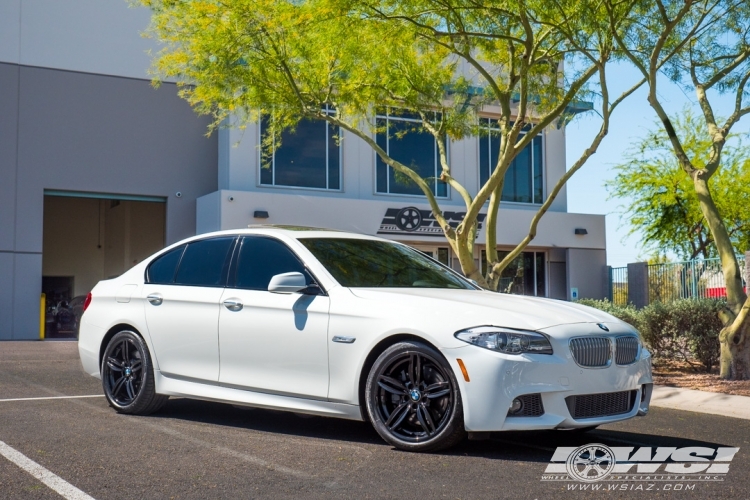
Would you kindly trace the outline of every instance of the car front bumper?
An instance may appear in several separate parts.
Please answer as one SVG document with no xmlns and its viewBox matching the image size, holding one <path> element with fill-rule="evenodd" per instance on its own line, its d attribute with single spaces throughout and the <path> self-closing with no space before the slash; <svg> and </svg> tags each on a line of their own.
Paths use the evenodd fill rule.
<svg viewBox="0 0 750 500">
<path fill-rule="evenodd" d="M 580 334 L 580 327 L 560 326 L 553 333 L 559 334 L 550 338 L 555 354 L 507 355 L 471 345 L 442 351 L 453 368 L 461 391 L 466 431 L 474 432 L 550 429 L 571 429 L 589 427 L 628 419 L 648 412 L 652 390 L 651 357 L 647 350 L 641 348 L 635 363 L 621 366 L 613 362 L 605 368 L 584 368 L 576 363 L 568 346 L 569 339 Z M 569 397 L 592 395 L 585 400 L 606 400 L 608 396 L 592 396 L 626 392 L 629 399 L 627 411 L 617 410 L 613 415 L 604 411 L 593 417 L 573 417 Z M 538 394 L 544 412 L 537 416 L 510 416 L 509 411 L 514 398 Z M 465 380 L 457 359 L 462 360 L 470 381 Z M 619 333 L 611 333 L 612 338 Z"/>
</svg>

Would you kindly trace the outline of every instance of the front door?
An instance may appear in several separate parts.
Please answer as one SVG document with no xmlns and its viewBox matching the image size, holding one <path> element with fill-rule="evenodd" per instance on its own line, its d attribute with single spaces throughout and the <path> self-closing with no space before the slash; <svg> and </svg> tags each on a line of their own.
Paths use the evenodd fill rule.
<svg viewBox="0 0 750 500">
<path fill-rule="evenodd" d="M 221 368 L 219 380 L 223 384 L 264 392 L 319 399 L 327 398 L 328 376 L 327 332 L 328 328 L 329 298 L 324 295 L 309 295 L 301 293 L 273 293 L 267 291 L 269 281 L 273 275 L 289 272 L 302 272 L 311 284 L 314 280 L 299 259 L 283 242 L 270 237 L 251 236 L 243 238 L 239 252 L 235 277 L 230 277 L 230 286 L 224 290 L 219 316 L 219 337 Z"/>
</svg>

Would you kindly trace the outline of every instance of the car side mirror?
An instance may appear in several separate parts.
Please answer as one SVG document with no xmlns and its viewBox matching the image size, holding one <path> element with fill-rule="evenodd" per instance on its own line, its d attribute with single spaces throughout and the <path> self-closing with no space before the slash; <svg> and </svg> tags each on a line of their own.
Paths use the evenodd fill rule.
<svg viewBox="0 0 750 500">
<path fill-rule="evenodd" d="M 301 273 L 297 272 L 290 272 L 273 276 L 270 281 L 268 287 L 268 291 L 276 293 L 294 293 L 305 289 L 308 287 L 305 276 Z"/>
</svg>

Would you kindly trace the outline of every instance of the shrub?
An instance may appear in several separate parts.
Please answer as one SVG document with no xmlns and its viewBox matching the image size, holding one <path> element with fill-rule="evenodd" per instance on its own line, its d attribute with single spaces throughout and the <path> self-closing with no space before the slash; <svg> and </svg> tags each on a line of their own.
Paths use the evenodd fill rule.
<svg viewBox="0 0 750 500">
<path fill-rule="evenodd" d="M 723 325 L 717 313 L 726 305 L 724 301 L 708 299 L 692 300 L 683 299 L 671 303 L 671 312 L 673 333 L 676 345 L 682 350 L 682 356 L 686 361 L 691 362 L 691 357 L 702 365 L 706 371 L 710 371 L 713 366 L 718 364 L 720 348 L 719 335 Z"/>
<path fill-rule="evenodd" d="M 694 367 L 708 371 L 719 362 L 719 335 L 722 325 L 717 313 L 725 306 L 724 301 L 711 299 L 681 299 L 665 303 L 655 302 L 640 310 L 631 305 L 625 306 L 616 305 L 606 300 L 582 299 L 579 303 L 599 309 L 616 317 L 634 326 L 641 334 L 646 344 L 656 359 L 674 359 L 681 358 Z"/>
</svg>

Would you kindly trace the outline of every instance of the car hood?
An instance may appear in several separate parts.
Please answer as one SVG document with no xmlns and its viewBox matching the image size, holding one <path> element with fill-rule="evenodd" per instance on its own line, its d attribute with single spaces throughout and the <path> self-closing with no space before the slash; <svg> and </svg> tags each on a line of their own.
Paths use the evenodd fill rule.
<svg viewBox="0 0 750 500">
<path fill-rule="evenodd" d="M 611 323 L 623 324 L 622 320 L 594 308 L 560 300 L 499 293 L 482 290 L 469 290 L 406 288 L 350 288 L 352 294 L 363 299 L 381 302 L 383 306 L 392 305 L 393 309 L 404 312 L 404 305 L 421 315 L 425 314 L 445 316 L 450 324 L 461 324 L 463 328 L 487 324 L 522 329 L 539 330 L 565 324 L 586 323 Z"/>
</svg>

